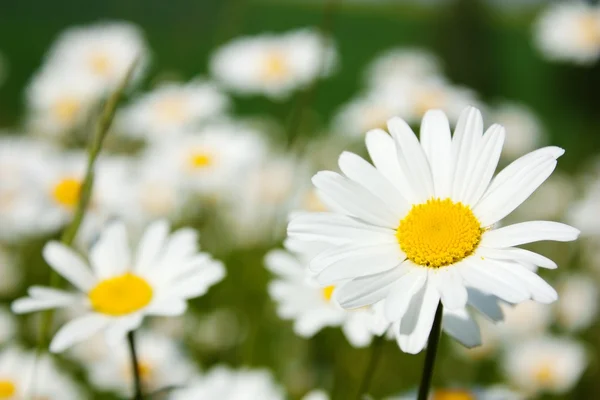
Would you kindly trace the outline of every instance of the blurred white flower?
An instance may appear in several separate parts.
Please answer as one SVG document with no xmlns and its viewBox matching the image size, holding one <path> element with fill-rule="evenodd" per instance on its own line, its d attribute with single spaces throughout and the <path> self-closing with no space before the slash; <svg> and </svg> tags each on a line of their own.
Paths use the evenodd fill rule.
<svg viewBox="0 0 600 400">
<path fill-rule="evenodd" d="M 393 48 L 377 56 L 369 65 L 366 70 L 366 77 L 367 85 L 373 88 L 383 88 L 396 85 L 408 80 L 421 80 L 441 76 L 442 73 L 439 59 L 432 53 L 426 50 L 418 48 Z"/>
<path fill-rule="evenodd" d="M 557 394 L 564 394 L 574 387 L 580 378 L 587 365 L 587 359 L 585 351 L 581 344 L 570 339 L 549 337 L 541 337 L 522 342 L 513 342 L 503 363 L 504 372 L 510 384 L 518 388 L 528 395 L 533 397 L 542 392 Z"/>
<path fill-rule="evenodd" d="M 503 304 L 501 305 L 504 315 L 504 321 L 496 325 L 496 329 L 500 330 L 500 335 L 505 342 L 517 341 L 529 337 L 535 337 L 541 335 L 548 329 L 552 322 L 552 306 L 545 304 L 541 304 L 534 301 L 526 301 L 515 305 Z"/>
<path fill-rule="evenodd" d="M 544 141 L 545 137 L 543 128 L 541 122 L 535 113 L 525 105 L 516 103 L 506 102 L 498 105 L 491 109 L 490 114 L 490 118 L 506 128 L 506 135 L 503 150 L 503 157 L 510 158 L 518 157 L 539 147 Z"/>
<path fill-rule="evenodd" d="M 539 18 L 535 26 L 534 39 L 538 48 L 547 59 L 555 61 L 567 61 L 582 65 L 595 63 L 600 56 L 600 6 L 587 4 L 583 1 L 572 1 L 568 2 L 559 2 L 549 5 Z"/>
<path fill-rule="evenodd" d="M 371 342 L 373 335 L 381 335 L 389 328 L 389 323 L 383 319 L 382 312 L 378 314 L 374 308 L 365 308 L 349 311 L 345 310 L 339 306 L 332 296 L 335 290 L 334 285 L 322 288 L 310 278 L 307 272 L 308 260 L 284 250 L 272 250 L 265 258 L 265 266 L 277 276 L 269 285 L 268 290 L 271 297 L 278 303 L 277 312 L 282 319 L 294 319 L 294 330 L 297 335 L 307 338 L 311 337 L 327 326 L 334 327 L 340 326 L 351 345 L 355 347 L 367 347 Z"/>
<path fill-rule="evenodd" d="M 14 314 L 11 313 L 9 309 L 3 306 L 0 306 L 0 346 L 4 346 L 5 344 L 14 340 L 16 336 L 17 328 L 17 322 L 15 318 Z M 0 252 L 0 264 L 2 261 L 2 256 Z"/>
<path fill-rule="evenodd" d="M 457 343 L 453 346 L 456 352 L 460 355 L 468 359 L 478 361 L 484 359 L 491 359 L 497 354 L 500 349 L 501 341 L 501 333 L 496 324 L 487 319 L 478 316 L 476 320 L 479 327 L 481 339 L 481 344 L 475 347 L 467 348 Z"/>
<path fill-rule="evenodd" d="M 437 389 L 433 390 L 429 397 L 432 400 L 525 400 L 525 397 L 503 386 L 494 386 L 489 388 L 457 388 Z M 416 393 L 412 393 L 405 395 L 391 398 L 387 398 L 387 400 L 415 400 L 417 397 Z"/>
<path fill-rule="evenodd" d="M 147 394 L 171 387 L 186 385 L 198 372 L 192 361 L 187 358 L 182 350 L 172 339 L 142 331 L 136 337 L 136 347 L 140 377 L 142 381 L 143 391 Z M 129 349 L 126 343 L 121 343 L 117 346 L 112 348 L 105 348 L 104 357 L 85 365 L 90 380 L 94 386 L 105 391 L 111 391 L 119 393 L 122 397 L 132 397 L 133 377 Z"/>
<path fill-rule="evenodd" d="M 555 309 L 557 322 L 564 328 L 570 331 L 576 331 L 588 328 L 596 319 L 598 311 L 598 302 L 599 296 L 597 284 L 591 277 L 580 274 L 572 274 L 567 276 L 557 284 L 557 290 L 559 294 L 560 301 L 555 304 Z"/>
<path fill-rule="evenodd" d="M 228 99 L 214 84 L 200 80 L 194 80 L 188 83 L 164 83 L 152 91 L 142 96 L 121 111 L 116 121 L 119 130 L 125 134 L 152 140 L 171 140 L 173 135 L 182 131 L 197 128 L 199 124 L 222 114 L 228 105 Z"/>
<path fill-rule="evenodd" d="M 307 29 L 279 34 L 266 34 L 250 37 L 244 37 L 236 39 L 217 50 L 210 61 L 210 69 L 214 77 L 225 87 L 234 92 L 244 95 L 262 94 L 276 100 L 286 99 L 293 91 L 306 87 L 320 77 L 330 75 L 337 61 L 337 54 L 334 45 L 315 31 Z"/>
<path fill-rule="evenodd" d="M 191 384 L 188 388 L 174 391 L 167 399 L 172 400 L 209 399 L 234 400 L 282 400 L 286 397 L 281 387 L 276 384 L 271 374 L 266 370 L 251 370 L 247 369 L 233 370 L 226 367 L 215 367 L 205 374 L 197 378 L 195 383 Z"/>
<path fill-rule="evenodd" d="M 30 399 L 65 400 L 83 400 L 88 399 L 75 384 L 65 373 L 58 369 L 57 365 L 51 357 L 43 354 L 36 357 L 34 353 L 25 351 L 17 347 L 12 346 L 0 351 L 0 398 L 19 400 Z"/>
<path fill-rule="evenodd" d="M 71 74 L 84 77 L 95 85 L 101 95 L 113 90 L 118 86 L 135 59 L 139 59 L 132 80 L 132 84 L 140 79 L 149 59 L 149 53 L 143 34 L 136 25 L 126 22 L 100 22 L 93 25 L 69 28 L 60 35 L 48 53 L 45 67 L 65 71 Z"/>
<path fill-rule="evenodd" d="M 581 230 L 583 236 L 595 237 L 600 237 L 600 214 L 598 211 L 598 204 L 600 204 L 600 179 L 592 181 L 585 185 L 585 191 L 580 199 L 571 205 L 568 214 L 568 221 L 579 229 Z"/>
<path fill-rule="evenodd" d="M 533 193 L 531 197 L 525 201 L 519 209 L 515 213 L 515 218 L 548 219 L 557 219 L 562 220 L 565 216 L 566 212 L 575 199 L 576 192 L 573 178 L 563 173 L 557 172 L 550 177 L 537 191 Z M 573 225 L 579 228 L 576 223 Z"/>
<path fill-rule="evenodd" d="M 148 226 L 135 251 L 129 247 L 127 232 L 123 223 L 115 221 L 106 227 L 91 248 L 89 264 L 71 249 L 57 242 L 50 242 L 44 247 L 43 256 L 50 266 L 78 289 L 79 294 L 35 285 L 28 290 L 29 297 L 17 299 L 12 305 L 13 313 L 24 313 L 54 308 L 83 307 L 86 311 L 83 315 L 70 321 L 60 329 L 49 346 L 52 352 L 61 352 L 74 344 L 85 340 L 98 332 L 104 332 L 108 343 L 112 346 L 124 340 L 125 334 L 139 327 L 146 315 L 182 315 L 187 307 L 187 300 L 205 294 L 209 287 L 223 279 L 225 272 L 223 264 L 212 259 L 210 255 L 198 252 L 197 235 L 193 229 L 180 229 L 169 236 L 169 225 L 162 220 Z"/>
<path fill-rule="evenodd" d="M 20 268 L 16 264 L 15 256 L 6 249 L 0 246 L 0 295 L 6 296 L 10 296 L 15 294 L 23 280 L 23 274 Z"/>
<path fill-rule="evenodd" d="M 313 390 L 305 395 L 302 399 L 303 400 L 329 400 L 330 398 L 328 394 L 325 391 L 321 390 Z"/>
</svg>

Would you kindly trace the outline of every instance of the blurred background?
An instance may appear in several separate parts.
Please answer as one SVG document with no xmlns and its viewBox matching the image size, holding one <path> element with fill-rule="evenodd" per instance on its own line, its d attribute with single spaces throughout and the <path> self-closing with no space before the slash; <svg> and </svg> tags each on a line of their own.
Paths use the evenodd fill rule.
<svg viewBox="0 0 600 400">
<path fill-rule="evenodd" d="M 336 169 L 337 157 L 346 148 L 366 156 L 362 134 L 398 114 L 417 129 L 424 109 L 440 107 L 447 112 L 453 125 L 462 105 L 474 104 L 483 109 L 485 126 L 500 122 L 507 127 L 507 142 L 501 165 L 545 144 L 567 149 L 554 175 L 510 219 L 548 219 L 569 222 L 584 231 L 580 242 L 533 246 L 558 263 L 558 270 L 540 272 L 563 295 L 555 306 L 528 304 L 506 308 L 506 322 L 497 327 L 481 320 L 484 347 L 468 351 L 444 335 L 434 378 L 435 388 L 484 388 L 500 385 L 535 399 L 599 399 L 600 328 L 596 314 L 600 273 L 600 62 L 600 12 L 597 5 L 582 6 L 599 21 L 585 32 L 587 40 L 598 47 L 584 61 L 544 49 L 540 18 L 559 2 L 506 0 L 447 0 L 407 1 L 329 0 L 130 1 L 106 0 L 101 2 L 21 0 L 0 4 L 0 127 L 2 135 L 0 166 L 12 147 L 41 168 L 61 170 L 59 159 L 83 150 L 100 109 L 100 96 L 90 102 L 85 118 L 77 119 L 68 111 L 67 124 L 55 107 L 31 97 L 57 99 L 64 86 L 57 77 L 51 90 L 35 87 L 53 56 L 49 52 L 66 29 L 93 27 L 100 23 L 125 22 L 133 25 L 144 43 L 143 67 L 127 92 L 102 153 L 127 164 L 128 178 L 108 174 L 106 188 L 97 182 L 96 220 L 84 224 L 78 246 L 84 253 L 106 219 L 125 218 L 136 233 L 157 217 L 168 217 L 175 226 L 191 226 L 199 230 L 201 247 L 226 264 L 227 277 L 201 298 L 193 300 L 185 317 L 147 321 L 144 330 L 161 344 L 148 345 L 151 350 L 176 343 L 179 353 L 148 356 L 156 365 L 186 362 L 199 375 L 218 365 L 266 370 L 289 399 L 300 399 L 313 389 L 323 389 L 333 399 L 354 399 L 374 351 L 368 344 L 351 345 L 338 325 L 321 329 L 310 338 L 295 333 L 292 321 L 277 317 L 278 299 L 267 288 L 278 275 L 265 268 L 264 255 L 283 245 L 287 215 L 294 210 L 315 208 L 307 202 L 311 174 L 321 169 Z M 235 188 L 184 182 L 172 189 L 177 204 L 143 216 L 116 212 L 136 208 L 135 199 L 124 203 L 112 199 L 138 195 L 124 189 L 148 174 L 145 165 L 168 160 L 175 151 L 157 154 L 193 130 L 205 134 L 217 124 L 229 135 L 237 130 L 252 139 L 237 146 L 259 159 L 239 162 L 219 179 L 232 181 Z M 40 252 L 47 239 L 58 238 L 71 213 L 41 227 L 19 225 L 7 202 L 0 201 L 0 295 L 5 306 L 3 346 L 35 347 L 40 316 L 11 317 L 7 306 L 33 284 L 48 284 L 49 270 Z M 295 81 L 282 90 L 231 81 L 218 62 L 245 65 L 243 45 L 237 51 L 238 59 L 223 51 L 238 39 L 246 36 L 278 38 L 305 29 L 324 40 L 308 78 Z M 183 84 L 195 80 L 212 85 L 219 100 L 206 100 L 198 109 L 214 108 L 211 118 L 191 116 L 194 122 L 172 136 L 157 143 L 151 107 L 145 111 L 140 99 L 172 82 Z M 57 358 L 58 368 L 82 390 L 79 398 L 122 399 L 132 378 L 124 373 L 109 379 L 94 378 L 98 370 L 116 368 L 114 359 L 107 361 L 85 349 Z M 403 354 L 392 339 L 384 342 L 368 391 L 376 400 L 412 391 L 419 381 L 423 356 Z M 184 384 L 186 378 L 148 378 L 152 391 Z M 537 365 L 528 346 L 547 356 L 543 365 Z M 49 213 L 52 206 L 45 203 L 23 213 Z M 54 147 L 38 154 L 40 140 Z M 59 125 L 48 114 L 48 109 L 57 111 Z M 149 117 L 133 117 L 135 106 Z M 580 357 L 559 351 L 572 348 Z M 32 141 L 15 146 L 20 137 Z M 67 316 L 60 316 L 55 322 L 57 328 Z M 26 182 L 52 180 L 44 176 Z M 528 354 L 527 360 L 518 360 L 518 354 Z M 155 190 L 142 196 L 158 196 Z"/>
</svg>

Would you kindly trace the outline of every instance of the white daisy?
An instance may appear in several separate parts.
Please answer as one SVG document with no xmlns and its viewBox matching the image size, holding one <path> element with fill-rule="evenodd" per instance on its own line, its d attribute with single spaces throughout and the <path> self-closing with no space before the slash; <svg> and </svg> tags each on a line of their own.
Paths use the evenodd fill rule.
<svg viewBox="0 0 600 400">
<path fill-rule="evenodd" d="M 244 95 L 262 94 L 274 99 L 283 99 L 287 97 L 295 90 L 306 87 L 319 77 L 329 75 L 332 71 L 336 61 L 336 51 L 332 44 L 315 31 L 308 29 L 304 29 L 282 34 L 264 34 L 259 36 L 238 38 L 218 49 L 211 59 L 210 68 L 213 75 L 223 86 L 234 92 Z"/>
<path fill-rule="evenodd" d="M 549 337 L 540 337 L 516 344 L 510 349 L 504 362 L 503 368 L 510 383 L 533 397 L 542 392 L 547 392 L 557 394 L 564 394 L 573 388 L 579 380 L 587 365 L 586 353 L 582 345 L 570 339 Z"/>
<path fill-rule="evenodd" d="M 549 5 L 539 18 L 535 27 L 534 38 L 538 48 L 547 59 L 555 61 L 566 61 L 584 65 L 594 63 L 600 56 L 600 7 L 596 5 L 590 5 L 583 1 L 573 1 L 571 2 L 561 2 Z"/>
<path fill-rule="evenodd" d="M 15 301 L 11 307 L 15 313 L 24 313 L 46 309 L 76 306 L 82 306 L 88 311 L 84 315 L 71 321 L 61 328 L 50 344 L 51 352 L 60 352 L 100 331 L 104 332 L 109 343 L 114 344 L 124 339 L 125 335 L 139 326 L 146 315 L 180 315 L 186 311 L 188 299 L 203 295 L 209 287 L 223 279 L 225 270 L 221 263 L 212 259 L 209 254 L 198 252 L 196 232 L 190 229 L 180 229 L 169 236 L 169 225 L 163 221 L 156 222 L 148 227 L 135 251 L 130 250 L 125 224 L 117 221 L 107 226 L 90 250 L 88 263 L 71 249 L 57 242 L 50 242 L 44 247 L 43 256 L 50 266 L 78 289 L 79 293 L 71 293 L 66 291 L 36 286 L 31 287 L 28 292 L 29 296 Z"/>
<path fill-rule="evenodd" d="M 380 87 L 384 88 L 406 79 L 415 80 L 421 80 L 437 76 L 441 76 L 441 69 L 440 60 L 433 54 L 426 50 L 418 48 L 395 48 L 386 51 L 375 58 L 366 69 L 367 84 L 372 87 Z"/>
<path fill-rule="evenodd" d="M 530 299 L 549 304 L 556 299 L 556 291 L 531 270 L 534 265 L 556 269 L 556 264 L 543 256 L 514 246 L 544 240 L 572 241 L 580 232 L 569 226 L 555 222 L 533 221 L 496 228 L 496 224 L 514 210 L 551 174 L 564 150 L 556 147 L 543 148 L 516 160 L 492 179 L 502 148 L 504 129 L 495 124 L 483 134 L 483 121 L 478 109 L 468 108 L 462 113 L 452 138 L 447 117 L 438 110 L 428 112 L 423 119 L 420 142 L 406 123 L 397 117 L 389 121 L 388 126 L 392 136 L 381 130 L 370 131 L 365 141 L 375 167 L 353 153 L 343 153 L 338 161 L 345 176 L 330 171 L 320 172 L 312 178 L 314 184 L 335 211 L 327 213 L 307 213 L 294 217 L 288 228 L 289 237 L 296 240 L 327 242 L 331 247 L 311 260 L 310 267 L 323 287 L 349 280 L 336 290 L 336 298 L 344 308 L 359 308 L 385 300 L 386 317 L 391 321 L 399 321 L 399 343 L 404 352 L 417 353 L 425 347 L 439 301 L 448 310 L 463 310 L 467 303 L 487 314 L 488 303 L 481 302 L 480 296 L 467 295 L 468 286 L 511 303 L 517 303 Z"/>
<path fill-rule="evenodd" d="M 494 107 L 490 113 L 490 119 L 495 121 L 506 128 L 506 135 L 503 150 L 503 157 L 512 158 L 520 156 L 525 153 L 532 151 L 543 143 L 545 138 L 545 133 L 541 122 L 533 110 L 522 104 L 508 102 L 504 102 Z"/>
<path fill-rule="evenodd" d="M 548 330 L 553 321 L 552 308 L 549 304 L 541 304 L 537 302 L 529 300 L 515 305 L 502 304 L 501 306 L 504 316 L 504 320 L 495 326 L 504 342 L 508 343 L 526 338 L 539 336 Z"/>
<path fill-rule="evenodd" d="M 587 183 L 585 190 L 581 198 L 570 207 L 568 213 L 568 221 L 573 225 L 581 229 L 584 236 L 593 237 L 600 237 L 600 213 L 598 213 L 598 204 L 600 204 L 600 179 L 596 179 Z"/>
<path fill-rule="evenodd" d="M 330 398 L 328 394 L 325 391 L 321 390 L 313 390 L 305 395 L 302 399 L 303 400 L 329 400 Z"/>
<path fill-rule="evenodd" d="M 102 93 L 114 90 L 120 83 L 135 59 L 139 60 L 133 76 L 133 84 L 141 77 L 149 58 L 148 50 L 142 33 L 138 27 L 128 22 L 102 22 L 90 26 L 70 28 L 61 34 L 52 47 L 47 57 L 47 66 L 65 70 L 84 76 L 96 85 Z"/>
<path fill-rule="evenodd" d="M 598 302 L 599 296 L 597 284 L 592 277 L 581 274 L 571 274 L 564 278 L 557 284 L 557 288 L 561 301 L 555 304 L 556 319 L 559 325 L 570 331 L 577 331 L 588 328 L 596 319 L 598 311 Z"/>
<path fill-rule="evenodd" d="M 162 336 L 143 332 L 136 336 L 136 347 L 140 376 L 145 393 L 150 393 L 171 387 L 187 385 L 190 379 L 198 373 L 195 366 L 185 355 L 178 345 L 170 339 Z M 113 348 L 105 348 L 104 357 L 94 362 L 85 365 L 90 380 L 94 386 L 103 390 L 118 392 L 124 397 L 130 397 L 133 384 L 133 376 L 131 370 L 131 359 L 127 343 L 123 343 Z"/>
<path fill-rule="evenodd" d="M 0 352 L 0 398 L 12 400 L 40 399 L 49 400 L 83 400 L 91 398 L 83 394 L 80 389 L 63 371 L 59 370 L 54 360 L 47 355 L 37 356 L 31 352 L 27 352 L 17 347 L 8 347 Z"/>
<path fill-rule="evenodd" d="M 514 217 L 520 219 L 526 216 L 537 219 L 557 219 L 562 220 L 565 216 L 565 212 L 574 201 L 576 192 L 573 177 L 560 172 L 552 175 L 530 198 L 526 200 L 518 210 L 514 213 Z M 575 222 L 574 226 L 581 228 Z"/>
<path fill-rule="evenodd" d="M 429 398 L 432 400 L 524 400 L 525 397 L 502 386 L 494 386 L 489 388 L 476 388 L 472 389 L 458 388 L 439 389 L 433 390 Z M 409 394 L 398 397 L 389 398 L 386 400 L 413 400 L 417 398 L 416 393 Z"/>
<path fill-rule="evenodd" d="M 238 370 L 232 370 L 226 367 L 215 367 L 205 375 L 199 377 L 196 382 L 192 384 L 187 388 L 175 391 L 167 398 L 171 400 L 211 399 L 234 400 L 283 400 L 285 397 L 284 393 L 280 386 L 276 384 L 271 374 L 266 370 L 250 370 L 246 369 Z"/>
<path fill-rule="evenodd" d="M 198 127 L 198 124 L 220 115 L 224 112 L 228 104 L 228 99 L 214 84 L 199 80 L 195 80 L 188 83 L 169 83 L 163 84 L 151 92 L 146 94 L 135 101 L 129 106 L 123 109 L 117 120 L 117 126 L 123 133 L 152 140 L 170 140 L 173 134 Z"/>
</svg>

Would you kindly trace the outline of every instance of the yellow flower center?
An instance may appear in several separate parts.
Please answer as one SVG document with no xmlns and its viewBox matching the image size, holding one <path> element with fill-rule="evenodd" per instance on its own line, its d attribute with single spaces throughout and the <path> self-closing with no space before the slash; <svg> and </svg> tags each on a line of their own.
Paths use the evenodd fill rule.
<svg viewBox="0 0 600 400">
<path fill-rule="evenodd" d="M 16 387 L 14 383 L 10 380 L 0 380 L 0 399 L 7 399 L 11 398 L 15 395 L 16 391 Z"/>
<path fill-rule="evenodd" d="M 109 73 L 111 66 L 110 57 L 105 53 L 100 51 L 98 52 L 94 52 L 89 58 L 88 62 L 92 72 L 98 75 L 105 76 Z"/>
<path fill-rule="evenodd" d="M 174 95 L 165 98 L 158 102 L 155 107 L 158 119 L 163 122 L 168 123 L 175 123 L 180 122 L 184 120 L 186 116 L 185 109 L 185 103 L 184 99 L 180 96 L 174 96 Z"/>
<path fill-rule="evenodd" d="M 289 66 L 285 56 L 280 51 L 274 51 L 267 55 L 264 61 L 262 74 L 264 79 L 269 81 L 278 80 L 283 78 L 288 75 L 289 71 Z"/>
<path fill-rule="evenodd" d="M 77 204 L 79 200 L 81 189 L 82 184 L 80 180 L 73 178 L 66 178 L 61 180 L 54 186 L 52 191 L 52 195 L 55 201 L 61 205 L 67 208 L 74 208 Z"/>
<path fill-rule="evenodd" d="M 201 150 L 193 151 L 189 156 L 188 161 L 189 165 L 192 169 L 196 169 L 205 168 L 212 165 L 214 161 L 213 156 L 209 152 Z"/>
<path fill-rule="evenodd" d="M 542 385 L 547 386 L 552 384 L 554 380 L 554 372 L 552 367 L 549 364 L 545 363 L 539 366 L 534 373 L 534 378 L 538 383 Z"/>
<path fill-rule="evenodd" d="M 425 114 L 428 110 L 442 108 L 445 96 L 444 92 L 440 89 L 428 89 L 418 94 L 416 101 L 416 111 L 417 115 L 421 116 Z"/>
<path fill-rule="evenodd" d="M 335 286 L 328 286 L 322 289 L 322 294 L 323 298 L 327 301 L 330 301 L 332 297 Z"/>
<path fill-rule="evenodd" d="M 99 313 L 115 316 L 120 316 L 132 313 L 148 305 L 152 299 L 153 295 L 153 288 L 142 278 L 131 273 L 127 273 L 120 276 L 104 280 L 98 283 L 93 289 L 89 291 L 88 295 L 92 308 Z"/>
<path fill-rule="evenodd" d="M 482 229 L 479 222 L 469 207 L 460 203 L 455 203 L 449 199 L 430 199 L 426 203 L 414 205 L 406 216 L 400 223 L 397 229 L 396 236 L 400 246 L 408 258 L 416 264 L 432 268 L 437 268 L 453 264 L 472 254 L 479 243 L 482 233 Z"/>
<path fill-rule="evenodd" d="M 435 391 L 433 395 L 432 400 L 475 400 L 474 396 L 471 392 L 464 390 L 457 390 L 448 389 L 444 390 L 439 390 Z"/>
<path fill-rule="evenodd" d="M 327 211 L 327 207 L 325 205 L 314 190 L 309 191 L 304 198 L 304 208 L 309 211 L 318 212 L 322 212 Z"/>
<path fill-rule="evenodd" d="M 372 129 L 387 129 L 387 121 L 392 117 L 391 113 L 386 109 L 381 107 L 373 106 L 366 109 L 363 114 L 363 120 L 365 125 L 368 129 L 362 129 L 366 132 Z"/>
<path fill-rule="evenodd" d="M 77 99 L 70 97 L 59 98 L 54 105 L 52 109 L 53 112 L 58 121 L 64 124 L 72 123 L 80 109 L 80 103 Z"/>
</svg>

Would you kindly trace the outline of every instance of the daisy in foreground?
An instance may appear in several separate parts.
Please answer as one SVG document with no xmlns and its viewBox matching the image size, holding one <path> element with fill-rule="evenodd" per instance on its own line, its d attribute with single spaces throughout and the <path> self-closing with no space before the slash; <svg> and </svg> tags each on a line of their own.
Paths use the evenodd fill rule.
<svg viewBox="0 0 600 400">
<path fill-rule="evenodd" d="M 338 285 L 334 295 L 342 307 L 352 309 L 372 305 L 384 299 L 386 319 L 396 324 L 398 343 L 404 352 L 419 353 L 425 346 L 435 320 L 443 315 L 436 312 L 440 303 L 446 310 L 462 310 L 468 305 L 488 315 L 491 305 L 497 304 L 487 296 L 473 296 L 476 291 L 510 303 L 519 303 L 529 299 L 549 304 L 557 299 L 556 291 L 532 271 L 535 267 L 556 268 L 556 264 L 548 258 L 515 246 L 543 240 L 568 241 L 577 239 L 579 230 L 557 222 L 533 221 L 498 227 L 498 223 L 533 193 L 551 174 L 564 150 L 556 147 L 545 147 L 517 159 L 492 179 L 500 156 L 505 135 L 503 126 L 493 125 L 484 133 L 481 113 L 473 107 L 463 110 L 452 137 L 447 116 L 439 110 L 429 110 L 422 120 L 420 141 L 401 118 L 388 120 L 390 135 L 380 129 L 367 132 L 366 144 L 374 166 L 353 153 L 343 153 L 338 162 L 344 175 L 329 171 L 320 172 L 313 177 L 314 184 L 333 212 L 299 214 L 289 222 L 288 232 L 292 240 L 329 243 L 328 247 L 311 260 L 309 268 L 322 286 Z"/>
<path fill-rule="evenodd" d="M 75 293 L 44 287 L 34 286 L 28 290 L 29 297 L 18 299 L 12 304 L 12 309 L 16 314 L 62 307 L 83 306 L 87 311 L 84 315 L 69 322 L 58 331 L 50 345 L 51 352 L 61 352 L 76 343 L 84 340 L 99 332 L 104 332 L 108 344 L 113 345 L 124 339 L 127 333 L 137 329 L 146 315 L 171 316 L 183 314 L 188 306 L 185 300 L 203 295 L 209 287 L 223 279 L 225 272 L 224 266 L 209 255 L 198 251 L 196 231 L 189 229 L 180 229 L 169 236 L 169 225 L 164 221 L 159 221 L 150 225 L 143 235 L 135 252 L 130 250 L 126 229 L 122 222 L 113 222 L 102 231 L 98 240 L 91 248 L 88 263 L 71 249 L 57 242 L 50 242 L 44 247 L 43 254 L 44 258 L 52 268 L 70 282 L 80 293 Z"/>
</svg>

